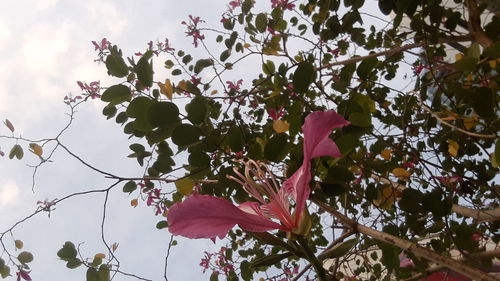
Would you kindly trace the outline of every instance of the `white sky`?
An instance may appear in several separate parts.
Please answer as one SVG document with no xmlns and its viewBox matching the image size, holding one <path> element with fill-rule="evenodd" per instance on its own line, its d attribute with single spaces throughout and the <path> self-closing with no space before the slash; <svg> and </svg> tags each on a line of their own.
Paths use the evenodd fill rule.
<svg viewBox="0 0 500 281">
<path fill-rule="evenodd" d="M 67 111 L 62 99 L 69 93 L 78 94 L 77 80 L 88 81 L 100 80 L 103 85 L 110 85 L 114 81 L 107 78 L 105 66 L 94 63 L 95 53 L 91 41 L 105 37 L 122 48 L 127 57 L 137 51 L 144 51 L 147 42 L 168 38 L 176 48 L 192 49 L 190 39 L 184 37 L 184 27 L 179 23 L 190 14 L 202 16 L 210 24 L 217 25 L 226 1 L 199 1 L 147 0 L 135 1 L 109 0 L 69 1 L 57 0 L 0 1 L 0 112 L 0 120 L 8 118 L 22 136 L 29 138 L 53 137 L 67 120 L 65 115 Z M 70 270 L 56 256 L 57 250 L 68 240 L 81 244 L 81 251 L 87 258 L 106 250 L 100 239 L 100 227 L 104 195 L 97 194 L 68 200 L 58 205 L 49 218 L 44 214 L 33 219 L 13 231 L 13 238 L 24 240 L 25 250 L 30 251 L 36 256 L 32 264 L 32 280 L 83 280 L 85 275 L 85 268 Z M 59 198 L 73 192 L 106 187 L 110 183 L 61 152 L 54 154 L 53 162 L 41 167 L 36 177 L 35 194 L 31 190 L 31 169 L 26 164 L 37 164 L 36 156 L 26 151 L 22 161 L 0 158 L 0 231 L 36 209 L 36 200 Z M 141 202 L 135 210 L 128 204 L 132 198 L 122 193 L 120 185 L 110 196 L 106 226 L 107 241 L 121 243 L 116 253 L 121 262 L 121 270 L 155 280 L 163 279 L 164 258 L 170 236 L 167 230 L 157 231 L 155 225 L 162 217 L 154 217 L 153 210 Z M 142 171 L 134 160 L 128 158 L 128 141 L 121 128 L 112 121 L 106 121 L 101 113 L 102 103 L 95 101 L 80 107 L 70 131 L 61 139 L 69 148 L 89 162 L 102 169 L 128 176 L 140 176 Z M 180 245 L 174 248 L 170 259 L 168 276 L 170 280 L 195 280 L 208 279 L 209 275 L 202 275 L 202 269 L 198 265 L 205 249 L 217 249 L 209 240 L 180 240 Z M 7 153 L 14 143 L 1 138 L 0 143 L 1 150 Z M 8 128 L 0 124 L 0 135 L 9 135 Z M 121 275 L 114 280 L 136 280 Z"/>
</svg>

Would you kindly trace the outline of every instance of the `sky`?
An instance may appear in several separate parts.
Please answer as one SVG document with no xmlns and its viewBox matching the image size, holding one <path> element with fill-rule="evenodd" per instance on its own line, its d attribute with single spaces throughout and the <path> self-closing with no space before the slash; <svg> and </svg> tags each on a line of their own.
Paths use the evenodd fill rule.
<svg viewBox="0 0 500 281">
<path fill-rule="evenodd" d="M 105 66 L 93 62 L 96 57 L 91 41 L 105 37 L 114 44 L 120 45 L 126 55 L 145 50 L 147 42 L 168 39 L 177 48 L 192 49 L 191 40 L 186 38 L 181 21 L 186 20 L 189 14 L 200 15 L 213 25 L 217 25 L 226 1 L 185 1 L 163 0 L 120 1 L 104 0 L 74 1 L 52 0 L 0 1 L 0 120 L 8 119 L 14 124 L 16 132 L 27 138 L 36 139 L 54 136 L 67 121 L 67 108 L 62 99 L 69 94 L 77 95 L 80 91 L 76 82 L 100 80 L 103 85 L 110 85 L 114 80 L 107 78 Z M 12 233 L 12 238 L 22 240 L 26 251 L 32 252 L 36 258 L 31 264 L 33 280 L 82 280 L 85 275 L 85 268 L 70 270 L 56 256 L 57 251 L 67 240 L 79 245 L 83 255 L 88 258 L 106 250 L 101 240 L 100 228 L 104 195 L 99 193 L 71 199 L 59 204 L 51 214 L 44 213 L 17 227 Z M 35 210 L 37 200 L 51 200 L 75 192 L 107 187 L 111 183 L 59 150 L 55 153 L 51 161 L 37 170 L 34 193 L 32 189 L 32 169 L 28 165 L 37 164 L 37 157 L 26 151 L 23 160 L 10 160 L 6 157 L 0 158 L 0 230 L 3 230 Z M 167 230 L 157 230 L 155 226 L 162 217 L 155 217 L 153 210 L 141 202 L 137 208 L 132 208 L 129 203 L 132 198 L 123 193 L 120 187 L 110 194 L 105 225 L 106 240 L 110 243 L 120 243 L 116 253 L 121 263 L 121 270 L 153 280 L 163 280 L 164 259 L 170 237 Z M 62 140 L 73 152 L 98 168 L 122 175 L 137 176 L 142 172 L 135 161 L 125 157 L 129 154 L 127 137 L 113 121 L 106 121 L 101 111 L 104 104 L 96 100 L 81 106 L 76 114 L 74 122 Z M 216 250 L 219 246 L 208 240 L 179 240 L 179 245 L 172 250 L 168 272 L 169 280 L 199 280 L 208 279 L 199 265 L 204 250 Z M 0 138 L 1 150 L 8 153 L 14 142 Z M 11 238 L 5 237 L 6 244 L 15 255 Z M 5 126 L 0 125 L 0 135 L 11 134 Z M 137 280 L 118 275 L 114 280 Z"/>
</svg>

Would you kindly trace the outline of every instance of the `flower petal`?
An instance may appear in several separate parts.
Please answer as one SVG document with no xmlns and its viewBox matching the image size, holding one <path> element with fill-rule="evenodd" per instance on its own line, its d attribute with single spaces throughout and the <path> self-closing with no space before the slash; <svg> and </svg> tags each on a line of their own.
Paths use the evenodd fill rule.
<svg viewBox="0 0 500 281">
<path fill-rule="evenodd" d="M 317 111 L 309 114 L 306 118 L 302 129 L 304 136 L 304 160 L 324 156 L 328 156 L 341 157 L 340 151 L 334 142 L 328 138 L 333 129 L 345 126 L 350 124 L 350 122 L 346 121 L 343 117 L 334 111 L 330 110 L 325 112 Z"/>
<path fill-rule="evenodd" d="M 332 110 L 323 112 L 319 111 L 311 113 L 306 117 L 302 129 L 304 136 L 304 158 L 301 166 L 285 183 L 285 188 L 294 196 L 296 204 L 295 211 L 295 223 L 298 224 L 303 209 L 310 193 L 309 182 L 311 180 L 310 159 L 322 156 L 342 157 L 342 156 L 337 146 L 328 136 L 334 128 L 345 126 L 351 124 L 341 116 Z"/>
<path fill-rule="evenodd" d="M 261 232 L 278 228 L 282 228 L 282 226 L 264 217 L 247 213 L 243 211 L 225 199 L 204 195 L 192 195 L 182 202 L 176 204 L 170 208 L 167 217 L 170 232 L 175 235 L 180 235 L 189 238 L 207 238 L 224 237 L 230 229 L 239 224 L 243 229 L 254 232 Z"/>
</svg>

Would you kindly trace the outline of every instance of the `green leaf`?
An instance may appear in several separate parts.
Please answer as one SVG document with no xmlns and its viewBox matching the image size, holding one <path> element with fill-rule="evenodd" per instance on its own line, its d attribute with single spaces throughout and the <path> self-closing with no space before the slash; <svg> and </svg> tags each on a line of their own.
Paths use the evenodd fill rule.
<svg viewBox="0 0 500 281">
<path fill-rule="evenodd" d="M 372 124 L 370 114 L 355 112 L 350 114 L 348 119 L 351 123 L 352 125 L 360 127 L 370 127 Z"/>
<path fill-rule="evenodd" d="M 181 124 L 176 127 L 172 133 L 172 140 L 176 145 L 181 146 L 186 146 L 194 143 L 199 140 L 200 134 L 200 130 L 192 125 L 188 124 Z"/>
<path fill-rule="evenodd" d="M 227 138 L 230 147 L 233 152 L 238 152 L 243 150 L 244 141 L 242 135 L 240 127 L 236 126 L 232 126 L 228 133 L 228 138 Z"/>
<path fill-rule="evenodd" d="M 219 281 L 218 277 L 219 273 L 217 271 L 213 271 L 211 275 L 210 274 L 210 278 L 209 281 Z"/>
<path fill-rule="evenodd" d="M 205 167 L 209 166 L 210 162 L 210 156 L 204 152 L 200 150 L 198 150 L 191 153 L 188 158 L 188 162 L 191 166 L 196 167 Z"/>
<path fill-rule="evenodd" d="M 298 66 L 294 73 L 292 83 L 293 83 L 294 91 L 298 93 L 305 93 L 307 92 L 310 85 L 314 80 L 315 74 L 315 70 L 314 65 L 308 62 L 303 62 L 298 65 Z"/>
<path fill-rule="evenodd" d="M 163 127 L 177 123 L 179 120 L 179 110 L 177 106 L 173 103 L 169 102 L 157 102 L 152 104 L 148 112 L 147 117 L 149 122 L 154 128 L 159 127 Z"/>
<path fill-rule="evenodd" d="M 261 13 L 257 15 L 255 22 L 255 27 L 256 27 L 258 31 L 262 33 L 266 31 L 267 25 L 267 16 L 265 13 Z"/>
<path fill-rule="evenodd" d="M 336 245 L 332 248 L 323 254 L 320 254 L 319 258 L 323 260 L 324 259 L 328 259 L 341 257 L 348 253 L 357 243 L 359 241 L 356 239 L 351 239 L 346 241 L 345 241 Z"/>
<path fill-rule="evenodd" d="M 467 53 L 467 57 L 470 57 L 478 59 L 480 58 L 481 51 L 480 48 L 479 43 L 475 42 L 474 43 L 473 42 L 469 48 L 468 47 Z"/>
<path fill-rule="evenodd" d="M 423 193 L 418 190 L 411 188 L 407 188 L 403 191 L 401 200 L 399 202 L 399 207 L 403 210 L 407 212 L 414 213 L 419 213 L 423 211 L 423 209 L 421 205 L 423 198 Z"/>
<path fill-rule="evenodd" d="M 488 48 L 484 49 L 483 53 L 487 56 L 491 58 L 500 58 L 500 40 L 497 41 L 489 46 Z"/>
<path fill-rule="evenodd" d="M 99 267 L 98 273 L 99 279 L 99 281 L 109 281 L 110 279 L 110 270 L 109 265 L 103 264 Z"/>
<path fill-rule="evenodd" d="M 482 87 L 483 88 L 476 88 L 473 95 L 473 107 L 477 114 L 483 118 L 490 118 L 495 116 L 494 109 L 495 102 L 494 101 L 494 96 L 491 89 Z"/>
<path fill-rule="evenodd" d="M 435 217 L 443 217 L 447 215 L 451 212 L 452 203 L 448 200 L 446 198 L 442 199 L 442 192 L 439 190 L 434 190 L 434 191 L 424 194 L 422 199 L 423 207 L 426 211 L 430 211 Z"/>
<path fill-rule="evenodd" d="M 231 54 L 231 49 L 228 49 L 224 51 L 221 53 L 219 60 L 223 62 L 227 60 Z"/>
<path fill-rule="evenodd" d="M 117 84 L 110 87 L 104 91 L 101 97 L 101 101 L 108 102 L 113 105 L 116 105 L 130 100 L 132 96 L 130 89 L 126 86 L 121 84 Z"/>
<path fill-rule="evenodd" d="M 356 70 L 357 75 L 361 78 L 363 79 L 367 79 L 369 76 L 369 75 L 379 62 L 377 58 L 376 57 L 372 57 L 364 60 L 360 63 Z"/>
<path fill-rule="evenodd" d="M 270 138 L 265 147 L 264 151 L 264 155 L 267 160 L 274 162 L 281 162 L 289 152 L 290 146 L 288 142 L 288 135 L 285 133 L 277 134 Z"/>
<path fill-rule="evenodd" d="M 63 245 L 63 247 L 57 252 L 57 256 L 63 260 L 68 261 L 76 258 L 77 256 L 77 251 L 74 244 L 72 242 L 68 241 Z"/>
<path fill-rule="evenodd" d="M 478 58 L 468 57 L 464 57 L 453 64 L 453 65 L 456 70 L 463 71 L 471 71 L 475 70 L 476 66 L 478 62 Z"/>
<path fill-rule="evenodd" d="M 136 185 L 135 181 L 128 181 L 123 187 L 123 192 L 127 193 L 131 193 L 137 189 L 137 183 Z"/>
<path fill-rule="evenodd" d="M 336 138 L 335 142 L 337 145 L 340 151 L 344 156 L 349 154 L 359 143 L 358 139 L 356 138 L 352 135 L 348 134 L 345 134 L 341 136 L 337 138 Z"/>
<path fill-rule="evenodd" d="M 499 163 L 500 161 L 500 139 L 497 139 L 495 146 L 495 148 L 494 155 L 497 163 Z"/>
<path fill-rule="evenodd" d="M 71 259 L 67 262 L 66 267 L 70 269 L 74 269 L 82 265 L 82 261 L 79 259 L 77 258 L 73 258 L 75 259 Z"/>
<path fill-rule="evenodd" d="M 186 105 L 185 109 L 188 114 L 188 119 L 194 124 L 199 124 L 205 121 L 205 119 L 207 115 L 207 111 L 208 111 L 206 98 L 205 98 L 201 96 L 196 96 L 190 103 Z"/>
<path fill-rule="evenodd" d="M 14 145 L 10 151 L 9 155 L 9 159 L 13 159 L 15 157 L 19 160 L 21 160 L 23 158 L 24 154 L 24 152 L 21 146 L 17 144 L 15 145 Z"/>
<path fill-rule="evenodd" d="M 150 62 L 151 56 L 152 58 L 153 52 L 151 51 L 147 51 L 139 60 L 135 68 L 135 72 L 137 73 L 137 77 L 143 86 L 147 87 L 151 87 L 153 83 L 153 68 L 152 61 Z"/>
<path fill-rule="evenodd" d="M 112 51 L 110 55 L 107 56 L 105 63 L 106 66 L 108 71 L 108 75 L 111 75 L 120 78 L 127 76 L 129 72 L 128 66 L 126 64 L 123 58 L 121 53 L 113 51 Z"/>
<path fill-rule="evenodd" d="M 86 273 L 86 281 L 100 281 L 99 279 L 99 275 L 97 270 L 96 269 L 91 267 L 90 269 L 89 267 Z"/>
<path fill-rule="evenodd" d="M 156 225 L 156 228 L 159 229 L 163 229 L 168 227 L 168 222 L 165 220 L 161 220 L 163 221 L 159 221 Z"/>
<path fill-rule="evenodd" d="M 240 267 L 241 273 L 241 277 L 244 279 L 242 280 L 248 281 L 252 280 L 253 276 L 253 273 L 250 267 L 250 262 L 249 262 L 245 260 L 241 262 Z"/>
<path fill-rule="evenodd" d="M 186 196 L 192 193 L 193 189 L 193 188 L 196 184 L 197 183 L 187 177 L 185 177 L 178 180 L 175 183 L 177 191 L 181 194 L 185 196 Z"/>
<path fill-rule="evenodd" d="M 0 268 L 0 276 L 4 279 L 10 276 L 10 267 L 6 266 L 2 266 L 4 267 Z"/>
<path fill-rule="evenodd" d="M 213 65 L 213 60 L 211 59 L 200 59 L 195 63 L 194 70 L 195 74 L 199 74 L 203 69 L 209 66 Z"/>
<path fill-rule="evenodd" d="M 262 64 L 262 69 L 264 73 L 265 74 L 269 76 L 274 74 L 275 72 L 275 65 L 273 61 L 269 60 L 267 60 L 266 63 Z"/>
<path fill-rule="evenodd" d="M 293 254 L 289 252 L 281 254 L 273 254 L 267 255 L 263 257 L 255 259 L 251 262 L 251 267 L 254 268 L 262 266 L 267 266 L 274 265 L 278 263 L 282 260 L 289 257 L 293 256 Z"/>
<path fill-rule="evenodd" d="M 25 264 L 30 262 L 33 261 L 33 256 L 30 252 L 24 251 L 18 254 L 17 258 L 21 263 Z"/>
</svg>

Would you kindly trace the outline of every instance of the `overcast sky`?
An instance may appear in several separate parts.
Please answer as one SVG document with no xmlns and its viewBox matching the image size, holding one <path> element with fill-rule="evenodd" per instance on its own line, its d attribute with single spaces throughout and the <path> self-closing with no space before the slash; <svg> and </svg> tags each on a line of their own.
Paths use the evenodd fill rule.
<svg viewBox="0 0 500 281">
<path fill-rule="evenodd" d="M 95 54 L 91 41 L 105 37 L 122 48 L 127 56 L 144 50 L 147 42 L 168 38 L 176 48 L 191 49 L 191 40 L 184 37 L 184 27 L 179 23 L 187 18 L 188 14 L 200 15 L 215 27 L 227 1 L 195 1 L 149 0 L 134 1 L 112 0 L 67 1 L 59 0 L 0 1 L 0 120 L 8 118 L 22 136 L 35 139 L 54 136 L 67 121 L 66 108 L 62 98 L 70 93 L 77 95 L 80 91 L 75 81 L 99 81 L 106 86 L 116 80 L 108 80 L 105 67 L 94 62 Z M 57 258 L 56 252 L 67 240 L 82 244 L 81 250 L 85 258 L 106 250 L 100 239 L 100 227 L 104 195 L 98 194 L 71 199 L 58 205 L 50 217 L 43 214 L 16 228 L 12 236 L 25 242 L 25 250 L 33 252 L 35 260 L 32 264 L 32 280 L 82 280 L 85 275 L 84 267 L 74 270 L 66 269 L 64 263 Z M 60 151 L 53 156 L 53 161 L 40 168 L 36 177 L 35 193 L 31 191 L 32 170 L 26 164 L 37 164 L 37 157 L 27 151 L 22 161 L 0 158 L 0 231 L 36 209 L 36 200 L 55 199 L 74 192 L 107 187 L 109 182 Z M 162 217 L 154 217 L 154 211 L 142 202 L 135 210 L 128 204 L 133 197 L 127 197 L 119 187 L 110 197 L 106 226 L 106 241 L 120 243 L 116 254 L 121 262 L 121 270 L 155 280 L 162 280 L 164 257 L 170 236 L 167 230 L 156 231 L 155 225 Z M 135 160 L 126 158 L 128 154 L 128 141 L 121 128 L 112 121 L 106 121 L 101 112 L 103 104 L 97 100 L 80 107 L 74 123 L 62 139 L 69 148 L 90 163 L 104 170 L 128 176 L 139 176 L 141 172 Z M 170 258 L 168 275 L 170 280 L 195 280 L 208 279 L 198 265 L 204 250 L 217 248 L 208 240 L 181 240 Z M 14 143 L 1 138 L 0 143 L 1 150 L 8 153 Z M 0 124 L 0 135 L 9 135 L 8 129 Z M 135 280 L 119 275 L 115 280 Z M 12 242 L 6 237 L 7 246 Z"/>
</svg>

